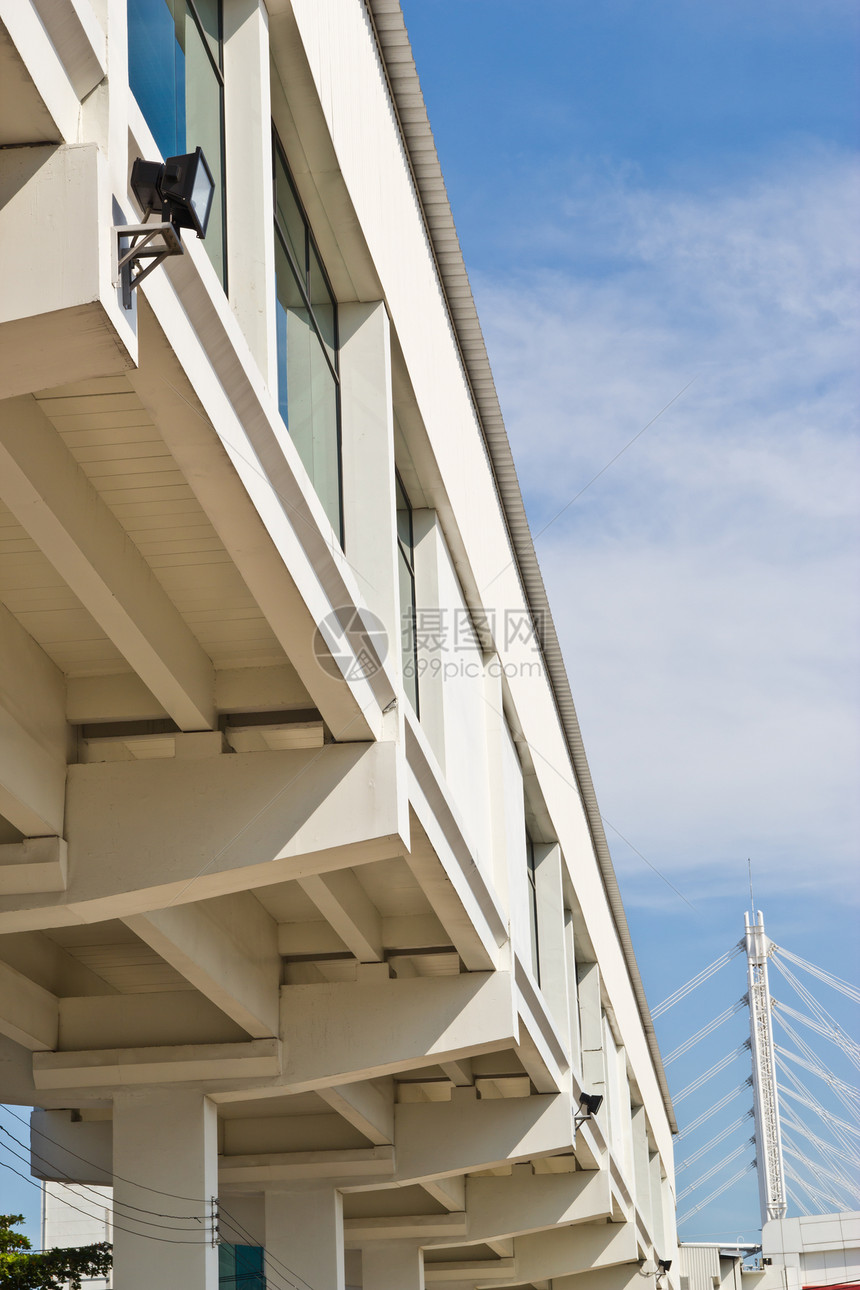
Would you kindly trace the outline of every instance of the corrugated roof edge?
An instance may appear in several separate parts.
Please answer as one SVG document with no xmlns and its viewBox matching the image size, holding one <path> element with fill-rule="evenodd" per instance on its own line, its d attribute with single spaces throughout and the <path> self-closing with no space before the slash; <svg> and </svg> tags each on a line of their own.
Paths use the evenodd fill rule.
<svg viewBox="0 0 860 1290">
<path fill-rule="evenodd" d="M 533 616 L 561 724 L 565 734 L 611 912 L 627 966 L 672 1133 L 678 1132 L 672 1101 L 600 813 L 563 658 L 528 523 L 511 450 L 468 277 L 399 0 L 364 0 L 376 39 L 458 348 L 484 439 L 527 603 Z"/>
</svg>

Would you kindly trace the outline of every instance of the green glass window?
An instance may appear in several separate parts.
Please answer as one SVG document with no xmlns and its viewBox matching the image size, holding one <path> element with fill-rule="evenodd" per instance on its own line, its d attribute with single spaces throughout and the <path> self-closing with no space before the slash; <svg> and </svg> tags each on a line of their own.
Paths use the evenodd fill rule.
<svg viewBox="0 0 860 1290">
<path fill-rule="evenodd" d="M 262 1247 L 247 1245 L 236 1245 L 224 1242 L 219 1245 L 219 1290 L 266 1290 L 266 1279 L 264 1273 L 264 1251 Z"/>
<path fill-rule="evenodd" d="M 404 688 L 417 714 L 419 705 L 418 691 L 415 573 L 414 566 L 414 540 L 412 508 L 399 475 L 396 473 L 396 509 L 401 627 L 401 654 Z"/>
<path fill-rule="evenodd" d="M 343 541 L 337 314 L 335 299 L 277 138 L 274 143 L 274 176 L 277 346 L 279 411 L 339 540 Z"/>
<path fill-rule="evenodd" d="M 183 154 L 201 146 L 212 173 L 216 187 L 204 245 L 221 281 L 226 287 L 226 263 L 222 40 L 222 0 L 127 0 L 129 69 L 129 84 L 163 157 Z"/>
</svg>

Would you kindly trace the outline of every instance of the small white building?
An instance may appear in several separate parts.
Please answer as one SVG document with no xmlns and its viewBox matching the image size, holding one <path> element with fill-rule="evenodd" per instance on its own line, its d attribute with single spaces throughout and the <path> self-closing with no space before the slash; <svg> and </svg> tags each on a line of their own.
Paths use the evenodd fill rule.
<svg viewBox="0 0 860 1290">
<path fill-rule="evenodd" d="M 761 1246 L 725 1245 L 702 1243 L 682 1243 L 679 1248 L 680 1290 L 847 1290 L 860 1284 L 860 1211 L 768 1220 L 763 1226 Z M 745 1262 L 751 1254 L 753 1263 Z"/>
<path fill-rule="evenodd" d="M 671 1102 L 398 0 L 0 0 L 0 1099 L 33 1108 L 32 1173 L 50 1182 L 46 1242 L 82 1235 L 81 1217 L 58 1213 L 59 1194 L 95 1205 L 94 1240 L 110 1225 L 118 1290 L 212 1290 L 221 1285 L 378 1290 L 495 1286 L 641 1290 L 643 1263 L 676 1258 Z M 158 225 L 152 244 L 174 253 L 142 277 L 141 242 Z"/>
</svg>

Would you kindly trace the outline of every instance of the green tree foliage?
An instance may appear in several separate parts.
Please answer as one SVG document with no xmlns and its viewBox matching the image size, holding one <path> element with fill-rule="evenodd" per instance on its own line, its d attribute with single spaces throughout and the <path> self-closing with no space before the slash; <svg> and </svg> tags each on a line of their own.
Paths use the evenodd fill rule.
<svg viewBox="0 0 860 1290">
<path fill-rule="evenodd" d="M 81 1277 L 104 1275 L 112 1266 L 111 1246 L 106 1242 L 83 1247 L 59 1249 L 43 1252 L 32 1252 L 32 1244 L 24 1235 L 11 1230 L 25 1221 L 22 1215 L 0 1215 L 0 1286 L 15 1290 L 63 1290 L 68 1286 L 73 1290 L 81 1290 Z"/>
</svg>

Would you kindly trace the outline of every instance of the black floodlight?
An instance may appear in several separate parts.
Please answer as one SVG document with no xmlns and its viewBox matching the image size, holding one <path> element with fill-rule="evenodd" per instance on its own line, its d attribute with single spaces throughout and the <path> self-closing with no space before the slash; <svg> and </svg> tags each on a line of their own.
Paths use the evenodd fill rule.
<svg viewBox="0 0 860 1290">
<path fill-rule="evenodd" d="M 160 212 L 163 218 L 177 228 L 191 228 L 201 239 L 205 237 L 215 192 L 215 182 L 202 149 L 198 146 L 194 153 L 170 157 L 163 163 L 148 161 L 138 158 L 134 163 L 131 176 L 131 187 L 141 205 L 148 211 Z"/>
<path fill-rule="evenodd" d="M 579 1101 L 579 1113 L 574 1116 L 574 1127 L 576 1131 L 588 1120 L 592 1119 L 599 1110 L 604 1100 L 603 1095 L 591 1094 L 583 1092 L 580 1096 Z"/>
<path fill-rule="evenodd" d="M 658 1278 L 668 1274 L 672 1266 L 672 1259 L 657 1259 L 657 1274 Z"/>
</svg>

